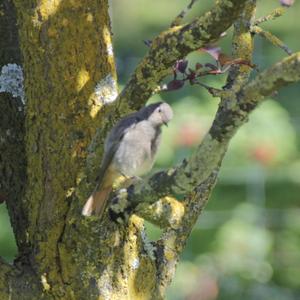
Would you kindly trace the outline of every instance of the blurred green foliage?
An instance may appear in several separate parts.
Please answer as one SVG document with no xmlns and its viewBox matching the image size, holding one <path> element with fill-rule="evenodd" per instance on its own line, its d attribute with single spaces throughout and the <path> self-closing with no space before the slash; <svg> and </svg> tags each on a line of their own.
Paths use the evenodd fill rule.
<svg viewBox="0 0 300 300">
<path fill-rule="evenodd" d="M 300 85 L 298 84 L 283 89 L 273 98 L 264 103 L 250 116 L 249 121 L 237 134 L 232 141 L 223 165 L 218 184 L 207 207 L 193 231 L 178 267 L 175 278 L 168 292 L 168 300 L 241 300 L 293 300 L 300 299 L 300 160 L 299 156 L 300 140 L 300 105 L 299 101 Z M 155 1 L 143 0 L 111 0 L 111 11 L 114 36 L 114 45 L 120 83 L 124 84 L 140 59 L 148 50 L 143 41 L 151 39 L 168 27 L 172 20 L 189 1 L 185 0 L 172 1 L 168 0 Z M 191 87 L 187 86 L 180 90 L 155 96 L 150 101 L 164 100 L 171 104 L 176 115 L 168 128 L 164 129 L 162 144 L 154 171 L 177 163 L 190 154 L 206 133 L 211 123 L 218 104 L 206 91 L 198 86 Z M 296 1 L 295 5 L 281 18 L 261 25 L 281 38 L 293 51 L 300 50 L 299 30 L 300 26 L 300 2 Z M 256 36 L 254 62 L 261 70 L 282 58 L 287 54 Z M 14 257 L 16 250 L 4 205 L 0 205 L 0 254 L 10 260 Z M 258 4 L 257 16 L 263 16 L 279 5 L 279 0 L 261 1 Z M 197 1 L 187 20 L 191 19 L 211 6 L 214 1 Z M 189 66 L 193 67 L 196 62 L 212 62 L 212 58 L 205 54 L 196 52 L 188 56 Z M 221 87 L 224 83 L 225 76 L 205 78 L 203 82 L 215 87 Z M 219 43 L 224 52 L 230 54 L 230 43 L 231 31 Z M 160 231 L 150 224 L 147 228 L 152 239 L 158 238 Z"/>
<path fill-rule="evenodd" d="M 17 251 L 16 245 L 15 243 L 12 229 L 10 225 L 9 219 L 5 205 L 0 205 L 0 256 L 7 260 L 7 261 L 11 261 L 14 257 Z"/>
</svg>

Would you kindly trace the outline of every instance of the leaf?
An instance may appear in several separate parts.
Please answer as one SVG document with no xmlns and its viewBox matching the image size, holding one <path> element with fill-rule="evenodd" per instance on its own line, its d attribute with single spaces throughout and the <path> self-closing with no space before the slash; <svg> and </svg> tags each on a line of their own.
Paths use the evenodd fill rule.
<svg viewBox="0 0 300 300">
<path fill-rule="evenodd" d="M 187 76 L 188 81 L 189 79 L 190 84 L 194 84 L 194 82 L 196 78 L 196 74 L 194 70 L 190 69 L 189 70 L 189 74 Z"/>
<path fill-rule="evenodd" d="M 188 63 L 188 60 L 182 59 L 183 60 L 178 60 L 176 63 L 176 67 L 175 65 L 176 70 L 177 70 L 181 73 L 185 73 Z"/>
<path fill-rule="evenodd" d="M 179 80 L 175 79 L 171 81 L 167 84 L 167 90 L 171 91 L 172 90 L 177 90 L 181 88 L 182 86 L 183 88 L 184 82 L 183 80 Z"/>
</svg>

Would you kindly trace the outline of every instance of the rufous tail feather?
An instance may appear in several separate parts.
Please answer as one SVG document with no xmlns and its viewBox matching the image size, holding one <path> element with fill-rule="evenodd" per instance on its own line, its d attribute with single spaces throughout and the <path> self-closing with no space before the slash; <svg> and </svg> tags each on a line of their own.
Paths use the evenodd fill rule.
<svg viewBox="0 0 300 300">
<path fill-rule="evenodd" d="M 101 189 L 99 190 L 95 190 L 87 200 L 82 210 L 82 215 L 86 216 L 90 216 L 94 214 L 98 216 L 101 216 L 104 212 L 109 195 L 112 189 L 111 185 Z"/>
</svg>

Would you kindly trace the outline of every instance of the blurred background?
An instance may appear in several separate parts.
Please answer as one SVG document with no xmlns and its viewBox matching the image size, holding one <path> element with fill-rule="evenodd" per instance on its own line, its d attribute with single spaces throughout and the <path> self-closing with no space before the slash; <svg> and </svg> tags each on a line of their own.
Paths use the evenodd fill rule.
<svg viewBox="0 0 300 300">
<path fill-rule="evenodd" d="M 300 300 L 300 294 L 300 98 L 300 83 L 283 89 L 276 95 L 262 104 L 250 117 L 249 122 L 240 130 L 232 141 L 222 167 L 218 183 L 204 212 L 200 217 L 190 237 L 177 269 L 176 275 L 168 292 L 167 300 L 241 300 Z M 162 0 L 158 1 L 140 0 L 111 0 L 111 12 L 114 37 L 114 49 L 117 60 L 118 75 L 121 89 L 137 64 L 148 50 L 143 41 L 153 39 L 158 33 L 167 28 L 177 14 L 188 4 L 189 0 Z M 152 98 L 150 102 L 166 101 L 174 108 L 175 116 L 169 127 L 163 131 L 163 141 L 154 171 L 179 163 L 184 157 L 188 156 L 201 141 L 210 126 L 219 101 L 213 98 L 201 86 L 187 86 L 177 91 L 163 93 Z M 263 28 L 271 31 L 281 39 L 294 51 L 300 51 L 300 3 L 296 0 L 294 6 L 290 8 L 284 16 L 274 21 L 262 24 Z M 0 205 L 0 255 L 5 257 L 8 261 L 12 260 L 17 252 L 5 205 Z M 284 52 L 261 38 L 256 36 L 254 62 L 261 70 L 286 56 Z M 257 16 L 263 16 L 280 5 L 278 0 L 260 1 L 258 7 Z M 195 63 L 215 62 L 205 53 L 195 52 L 188 57 L 190 67 L 194 67 Z M 187 18 L 188 20 L 209 8 L 214 1 L 203 0 L 197 2 Z M 225 76 L 212 76 L 201 80 L 211 86 L 220 88 L 224 84 Z M 230 54 L 231 31 L 218 43 L 226 54 Z M 159 238 L 159 230 L 148 223 L 147 229 L 151 239 Z"/>
</svg>

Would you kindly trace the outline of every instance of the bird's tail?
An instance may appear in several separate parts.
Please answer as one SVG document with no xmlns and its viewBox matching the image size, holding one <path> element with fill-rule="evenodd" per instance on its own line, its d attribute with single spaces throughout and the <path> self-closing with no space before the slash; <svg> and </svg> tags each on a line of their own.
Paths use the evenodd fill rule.
<svg viewBox="0 0 300 300">
<path fill-rule="evenodd" d="M 102 215 L 106 206 L 107 201 L 109 197 L 109 195 L 112 190 L 112 184 L 108 186 L 102 187 L 100 190 L 96 189 L 87 200 L 82 210 L 82 215 L 86 216 L 90 216 L 94 214 L 98 216 Z"/>
</svg>

